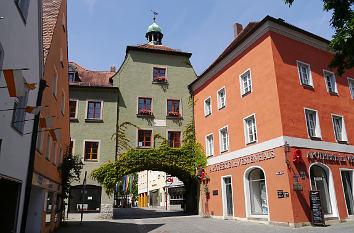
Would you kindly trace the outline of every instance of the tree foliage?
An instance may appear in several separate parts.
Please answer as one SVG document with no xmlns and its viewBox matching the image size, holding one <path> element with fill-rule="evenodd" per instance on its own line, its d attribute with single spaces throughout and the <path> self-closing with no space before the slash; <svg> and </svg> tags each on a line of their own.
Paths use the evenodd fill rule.
<svg viewBox="0 0 354 233">
<path fill-rule="evenodd" d="M 331 50 L 335 53 L 334 57 L 328 66 L 333 69 L 336 68 L 337 72 L 340 76 L 348 69 L 354 67 L 354 37 L 353 39 L 354 31 L 354 0 L 322 0 L 324 4 L 323 10 L 328 11 L 333 10 L 333 14 L 330 21 L 332 26 L 336 31 L 331 42 L 329 46 Z M 295 0 L 284 0 L 286 4 L 292 5 Z"/>
<path fill-rule="evenodd" d="M 116 150 L 117 152 L 116 156 L 117 158 L 121 155 L 121 151 L 125 151 L 130 149 L 133 147 L 131 147 L 129 138 L 126 136 L 126 132 L 129 126 L 131 126 L 137 128 L 139 127 L 130 122 L 122 122 L 121 124 L 117 125 L 118 129 L 117 128 L 117 133 L 115 133 L 111 136 L 111 140 L 115 139 L 116 137 L 117 143 L 116 147 L 117 146 Z"/>
<path fill-rule="evenodd" d="M 116 162 L 109 162 L 94 170 L 90 175 L 97 181 L 102 184 L 107 194 L 112 194 L 116 184 L 125 175 L 145 170 L 163 171 L 177 177 L 184 182 L 186 186 L 191 183 L 199 182 L 196 173 L 196 168 L 204 167 L 207 163 L 207 159 L 200 144 L 195 141 L 195 133 L 193 124 L 191 121 L 187 126 L 184 132 L 183 146 L 180 148 L 170 148 L 168 145 L 168 141 L 160 136 L 154 137 L 155 138 L 162 138 L 162 142 L 158 148 L 146 149 L 130 149 L 126 152 L 122 154 Z"/>
<path fill-rule="evenodd" d="M 74 156 L 70 153 L 68 149 L 67 149 L 64 155 L 63 162 L 60 168 L 61 169 L 62 185 L 62 199 L 65 199 L 69 197 L 70 186 L 73 181 L 80 181 L 80 176 L 83 165 L 83 164 L 79 155 Z"/>
</svg>

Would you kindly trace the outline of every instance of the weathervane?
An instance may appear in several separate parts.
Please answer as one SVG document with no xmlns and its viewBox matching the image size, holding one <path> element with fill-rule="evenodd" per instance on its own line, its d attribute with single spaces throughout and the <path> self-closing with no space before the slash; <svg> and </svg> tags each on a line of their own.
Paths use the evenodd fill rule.
<svg viewBox="0 0 354 233">
<path fill-rule="evenodd" d="M 154 17 L 153 16 L 154 23 L 156 19 L 156 15 L 158 15 L 158 12 L 151 10 L 152 13 L 153 11 Z"/>
</svg>

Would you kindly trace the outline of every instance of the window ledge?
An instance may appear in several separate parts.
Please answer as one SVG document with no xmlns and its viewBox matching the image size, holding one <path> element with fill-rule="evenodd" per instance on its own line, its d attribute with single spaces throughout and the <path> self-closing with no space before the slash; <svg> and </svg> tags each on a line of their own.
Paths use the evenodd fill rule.
<svg viewBox="0 0 354 233">
<path fill-rule="evenodd" d="M 204 116 L 207 117 L 213 114 L 210 113 Z"/>
<path fill-rule="evenodd" d="M 222 154 L 230 151 L 228 150 L 223 151 L 219 152 Z"/>
<path fill-rule="evenodd" d="M 322 141 L 322 138 L 320 137 L 314 136 L 310 136 L 310 138 L 311 140 Z"/>
<path fill-rule="evenodd" d="M 208 155 L 210 156 L 206 155 L 207 158 L 213 157 L 213 155 Z"/>
<path fill-rule="evenodd" d="M 78 118 L 70 118 L 70 122 L 79 122 Z"/>
<path fill-rule="evenodd" d="M 103 120 L 101 119 L 85 119 L 85 122 L 90 123 L 103 123 Z"/>
<path fill-rule="evenodd" d="M 340 95 L 336 92 L 329 91 L 329 94 L 334 96 L 338 96 Z"/>
<path fill-rule="evenodd" d="M 166 119 L 179 119 L 180 120 L 184 118 L 181 116 L 174 116 L 168 115 L 167 114 Z"/>
<path fill-rule="evenodd" d="M 152 81 L 152 84 L 159 84 L 168 85 L 168 81 Z"/>
<path fill-rule="evenodd" d="M 308 84 L 301 84 L 305 89 L 314 90 L 314 87 L 312 85 Z"/>
<path fill-rule="evenodd" d="M 242 98 L 250 94 L 252 91 L 249 91 L 247 92 L 243 94 L 242 93 Z"/>
<path fill-rule="evenodd" d="M 348 144 L 348 141 L 338 141 L 337 139 L 337 143 L 344 144 Z"/>
<path fill-rule="evenodd" d="M 98 162 L 98 160 L 84 160 L 84 162 Z"/>
<path fill-rule="evenodd" d="M 151 149 L 153 147 L 146 147 L 140 146 L 142 147 L 137 146 L 136 149 Z"/>
<path fill-rule="evenodd" d="M 257 141 L 253 141 L 251 142 L 247 142 L 246 144 L 247 146 L 253 144 L 257 143 Z"/>
<path fill-rule="evenodd" d="M 136 114 L 137 117 L 140 117 L 145 118 L 143 117 L 150 118 L 154 118 L 154 115 L 152 114 L 148 115 L 150 114 Z"/>
<path fill-rule="evenodd" d="M 225 108 L 227 106 L 225 105 L 223 106 L 218 108 L 218 110 L 221 110 Z"/>
</svg>

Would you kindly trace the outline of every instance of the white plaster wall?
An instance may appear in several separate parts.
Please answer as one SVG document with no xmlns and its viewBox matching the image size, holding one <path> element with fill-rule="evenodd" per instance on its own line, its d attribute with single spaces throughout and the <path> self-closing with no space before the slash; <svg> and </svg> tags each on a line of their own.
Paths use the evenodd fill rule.
<svg viewBox="0 0 354 233">
<path fill-rule="evenodd" d="M 3 69 L 14 68 L 27 68 L 31 69 L 23 72 L 25 79 L 30 83 L 37 83 L 37 88 L 29 93 L 27 105 L 35 105 L 37 97 L 40 75 L 40 55 L 41 51 L 39 43 L 39 15 L 38 4 L 39 0 L 31 0 L 26 24 L 22 19 L 21 14 L 17 8 L 14 0 L 0 0 L 1 16 L 5 18 L 0 20 L 0 39 L 4 52 Z M 21 135 L 14 129 L 11 126 L 12 115 L 13 111 L 0 111 L 0 139 L 2 139 L 2 144 L 0 154 L 0 174 L 23 181 L 22 185 L 16 233 L 20 231 L 26 177 L 30 151 L 31 138 L 31 134 L 27 134 Z M 6 109 L 13 108 L 15 97 L 10 97 L 6 88 L 0 88 L 0 109 Z M 33 121 L 26 121 L 24 129 L 24 133 L 31 133 L 33 129 Z M 7 86 L 2 72 L 0 72 L 0 86 Z M 26 114 L 26 119 L 33 119 L 34 115 Z"/>
</svg>

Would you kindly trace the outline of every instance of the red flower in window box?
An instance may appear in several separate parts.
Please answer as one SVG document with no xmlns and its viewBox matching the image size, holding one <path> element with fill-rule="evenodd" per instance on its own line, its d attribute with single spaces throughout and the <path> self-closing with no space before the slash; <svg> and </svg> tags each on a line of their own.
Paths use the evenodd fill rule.
<svg viewBox="0 0 354 233">
<path fill-rule="evenodd" d="M 139 110 L 139 114 L 144 115 L 152 115 L 152 111 L 151 110 L 141 109 L 143 110 Z"/>
<path fill-rule="evenodd" d="M 179 112 L 168 112 L 168 115 L 171 116 L 177 116 L 175 117 L 179 116 Z"/>
<path fill-rule="evenodd" d="M 156 81 L 161 82 L 166 82 L 167 81 L 166 77 L 158 77 L 157 76 Z"/>
</svg>

